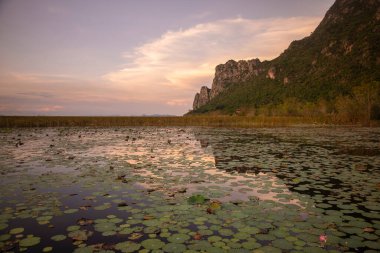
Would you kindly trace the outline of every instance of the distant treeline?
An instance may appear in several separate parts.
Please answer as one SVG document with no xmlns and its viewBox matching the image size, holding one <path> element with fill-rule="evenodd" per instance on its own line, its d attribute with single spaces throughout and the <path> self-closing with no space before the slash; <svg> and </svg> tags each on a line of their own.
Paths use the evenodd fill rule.
<svg viewBox="0 0 380 253">
<path fill-rule="evenodd" d="M 58 116 L 0 116 L 0 128 L 30 127 L 130 127 L 135 126 L 182 127 L 191 126 L 214 127 L 241 127 L 245 128 L 254 127 L 278 127 L 300 125 L 323 125 L 342 124 L 342 122 L 336 121 L 331 117 L 303 117 L 263 116 L 222 116 L 218 115 L 214 116 L 206 115 L 208 116 L 194 116 L 172 117 L 106 117 Z M 372 122 L 372 125 L 380 125 L 378 122 Z"/>
</svg>

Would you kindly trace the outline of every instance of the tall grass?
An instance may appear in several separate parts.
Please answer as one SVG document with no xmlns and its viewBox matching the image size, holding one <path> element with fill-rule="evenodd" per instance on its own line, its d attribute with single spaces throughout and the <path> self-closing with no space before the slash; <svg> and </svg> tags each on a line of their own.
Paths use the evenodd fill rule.
<svg viewBox="0 0 380 253">
<path fill-rule="evenodd" d="M 73 116 L 0 116 L 0 128 L 27 127 L 93 127 L 136 126 L 194 126 L 217 127 L 277 127 L 299 125 L 308 124 L 306 125 L 344 124 L 344 122 L 340 122 L 331 117 L 285 117 L 245 116 L 212 116 L 195 116 L 173 117 L 102 117 L 98 116 L 94 117 L 90 116 L 86 117 L 80 116 L 77 117 Z"/>
</svg>

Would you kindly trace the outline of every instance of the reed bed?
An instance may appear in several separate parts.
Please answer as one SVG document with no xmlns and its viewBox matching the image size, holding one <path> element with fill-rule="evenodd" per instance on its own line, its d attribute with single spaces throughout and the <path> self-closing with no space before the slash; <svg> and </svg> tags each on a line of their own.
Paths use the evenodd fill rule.
<svg viewBox="0 0 380 253">
<path fill-rule="evenodd" d="M 309 118 L 301 117 L 266 117 L 228 116 L 194 116 L 172 117 L 117 117 L 85 116 L 0 116 L 0 128 L 28 127 L 112 127 L 135 126 L 178 126 L 182 127 L 189 126 L 218 127 L 240 127 L 244 128 L 257 127 L 277 127 L 311 125 L 329 125 L 339 123 L 330 117 Z"/>
</svg>

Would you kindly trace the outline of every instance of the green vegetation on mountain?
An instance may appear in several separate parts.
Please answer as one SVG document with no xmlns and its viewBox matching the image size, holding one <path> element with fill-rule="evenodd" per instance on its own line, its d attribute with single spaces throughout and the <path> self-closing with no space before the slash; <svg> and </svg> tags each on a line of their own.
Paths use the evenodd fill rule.
<svg viewBox="0 0 380 253">
<path fill-rule="evenodd" d="M 244 81 L 239 81 L 225 85 L 225 89 L 206 104 L 194 110 L 189 114 L 208 113 L 277 116 L 305 116 L 332 115 L 344 121 L 352 122 L 373 119 L 380 119 L 380 15 L 380 0 L 337 0 L 327 13 L 321 23 L 310 36 L 298 41 L 293 41 L 288 48 L 280 56 L 273 60 L 260 63 L 261 72 Z M 268 74 L 273 69 L 274 77 Z"/>
</svg>

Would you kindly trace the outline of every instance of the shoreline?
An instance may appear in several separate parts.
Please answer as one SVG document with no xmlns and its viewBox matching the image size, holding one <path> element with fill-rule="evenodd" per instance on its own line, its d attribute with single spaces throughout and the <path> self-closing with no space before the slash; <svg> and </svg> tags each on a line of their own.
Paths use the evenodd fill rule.
<svg viewBox="0 0 380 253">
<path fill-rule="evenodd" d="M 51 127 L 139 127 L 137 126 L 145 127 L 149 126 L 164 127 L 187 127 L 246 128 L 277 127 L 352 127 L 356 128 L 375 127 L 380 127 L 380 121 L 362 122 L 344 122 L 334 119 L 334 117 L 266 117 L 258 116 L 254 117 L 250 116 L 192 116 L 148 117 L 142 116 L 0 116 L 0 128 Z"/>
</svg>

